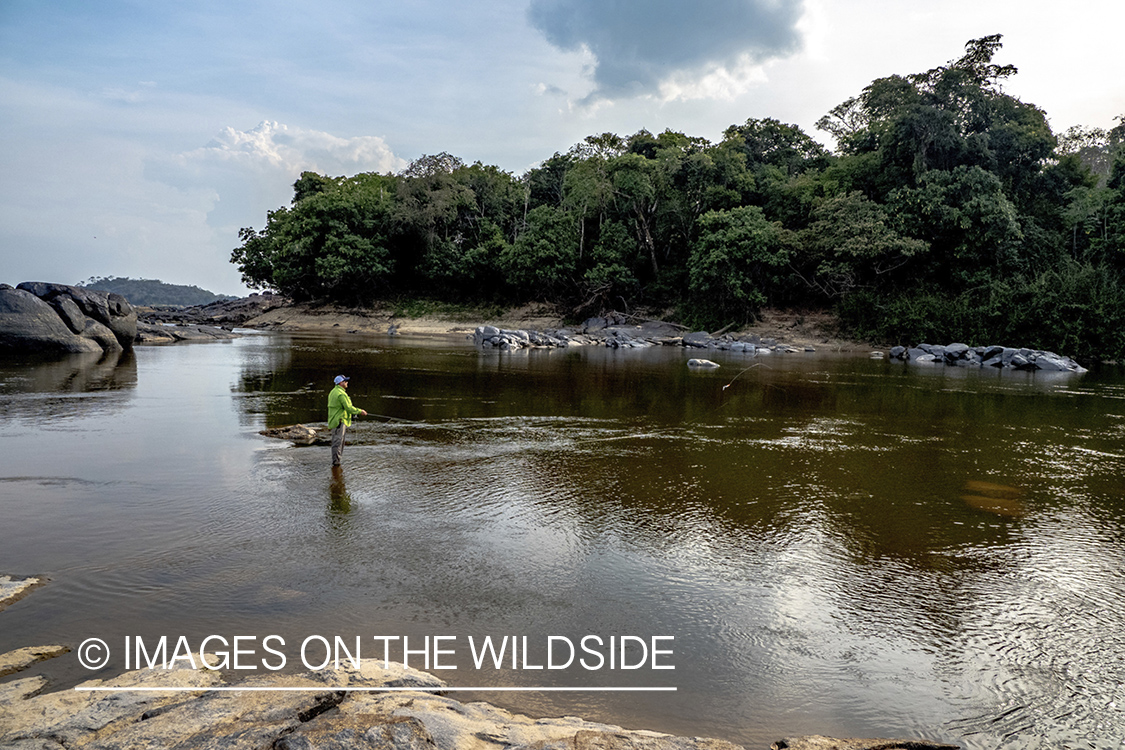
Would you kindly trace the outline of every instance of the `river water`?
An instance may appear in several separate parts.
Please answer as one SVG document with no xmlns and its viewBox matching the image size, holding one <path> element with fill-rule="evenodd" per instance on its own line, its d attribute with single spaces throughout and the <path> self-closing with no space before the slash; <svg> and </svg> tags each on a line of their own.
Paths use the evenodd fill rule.
<svg viewBox="0 0 1125 750">
<path fill-rule="evenodd" d="M 1112 367 L 1067 377 L 922 366 L 823 353 L 759 357 L 713 354 L 721 369 L 691 372 L 680 349 L 481 352 L 458 338 L 252 334 L 234 342 L 141 348 L 117 361 L 3 361 L 0 372 L 0 573 L 49 575 L 51 582 L 0 613 L 0 650 L 102 637 L 114 654 L 105 668 L 86 670 L 74 652 L 32 668 L 60 688 L 125 670 L 124 638 L 186 640 L 194 649 L 209 635 L 250 638 L 245 664 L 266 670 L 262 638 L 277 634 L 288 668 L 299 666 L 299 645 L 310 636 L 362 642 L 363 657 L 384 655 L 424 668 L 426 638 L 445 637 L 433 671 L 454 686 L 483 688 L 454 697 L 481 699 L 534 715 L 573 714 L 630 727 L 723 738 L 757 749 L 794 734 L 923 737 L 978 748 L 1123 748 L 1125 732 L 1125 373 Z M 382 418 L 358 419 L 340 472 L 332 474 L 327 447 L 296 447 L 258 435 L 264 427 L 321 422 L 332 375 L 350 374 L 353 402 Z M 508 636 L 529 647 L 517 663 L 475 665 L 470 644 Z M 582 651 L 567 669 L 547 669 L 551 635 L 607 647 Z M 624 636 L 628 669 L 609 668 L 608 645 Z M 616 690 L 486 691 L 490 688 L 612 688 Z"/>
</svg>

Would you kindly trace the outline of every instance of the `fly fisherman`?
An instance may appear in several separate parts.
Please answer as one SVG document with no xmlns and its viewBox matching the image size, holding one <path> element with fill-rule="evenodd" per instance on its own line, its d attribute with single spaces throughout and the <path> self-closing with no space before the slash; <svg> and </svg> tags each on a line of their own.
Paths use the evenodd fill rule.
<svg viewBox="0 0 1125 750">
<path fill-rule="evenodd" d="M 357 414 L 368 416 L 365 410 L 354 407 L 347 393 L 348 385 L 350 378 L 339 374 L 334 380 L 335 385 L 328 397 L 328 425 L 332 432 L 331 454 L 332 458 L 332 466 L 340 466 L 342 453 L 344 448 L 346 428 L 351 425 L 352 416 Z"/>
</svg>

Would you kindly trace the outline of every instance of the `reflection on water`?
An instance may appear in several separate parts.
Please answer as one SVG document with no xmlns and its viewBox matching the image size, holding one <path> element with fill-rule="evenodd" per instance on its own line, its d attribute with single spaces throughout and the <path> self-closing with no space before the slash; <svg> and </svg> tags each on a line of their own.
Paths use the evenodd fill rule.
<svg viewBox="0 0 1125 750">
<path fill-rule="evenodd" d="M 103 353 L 81 353 L 55 357 L 7 355 L 0 365 L 0 418 L 31 417 L 37 419 L 50 419 L 88 414 L 91 410 L 111 409 L 121 405 L 137 383 L 137 364 L 134 354 L 128 350 Z"/>
<path fill-rule="evenodd" d="M 758 748 L 786 735 L 923 736 L 977 748 L 1118 747 L 1125 734 L 1125 523 L 1125 377 L 1113 370 L 1066 378 L 935 368 L 829 355 L 777 357 L 747 371 L 743 357 L 718 355 L 719 371 L 689 372 L 682 350 L 479 352 L 459 342 L 398 338 L 261 336 L 232 344 L 139 350 L 126 402 L 105 390 L 82 393 L 113 408 L 78 412 L 49 435 L 25 429 L 0 433 L 0 510 L 15 532 L 0 549 L 0 572 L 49 572 L 53 583 L 1 614 L 0 649 L 95 636 L 277 632 L 296 641 L 310 634 L 508 636 L 675 635 L 675 672 L 474 672 L 466 662 L 442 677 L 460 685 L 677 685 L 674 694 L 483 694 L 479 697 L 535 714 L 571 714 L 690 735 L 718 736 Z M 395 419 L 359 419 L 350 431 L 344 468 L 331 469 L 327 447 L 292 447 L 258 437 L 262 427 L 321 422 L 332 375 L 349 372 L 355 405 Z M 14 370 L 0 392 L 5 424 L 22 420 L 17 405 L 58 391 L 10 388 Z M 85 677 L 68 661 L 42 667 L 62 684 Z"/>
<path fill-rule="evenodd" d="M 352 510 L 352 501 L 346 486 L 343 467 L 335 464 L 331 469 L 331 481 L 329 487 L 329 515 L 343 521 Z"/>
</svg>

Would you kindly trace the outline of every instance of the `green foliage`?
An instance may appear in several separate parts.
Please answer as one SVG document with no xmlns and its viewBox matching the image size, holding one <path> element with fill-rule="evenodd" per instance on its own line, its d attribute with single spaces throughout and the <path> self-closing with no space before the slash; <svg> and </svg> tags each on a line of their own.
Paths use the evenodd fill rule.
<svg viewBox="0 0 1125 750">
<path fill-rule="evenodd" d="M 244 244 L 232 252 L 232 261 L 242 269 L 244 283 L 253 288 L 273 288 L 297 300 L 332 299 L 348 302 L 364 302 L 375 298 L 386 289 L 393 267 L 390 246 L 393 179 L 376 175 L 360 175 L 354 178 L 341 179 L 323 190 L 307 193 L 290 207 L 277 209 L 269 214 L 266 229 L 262 234 L 246 228 L 239 234 Z"/>
<path fill-rule="evenodd" d="M 1115 321 L 1111 295 L 1125 269 L 1125 119 L 1110 130 L 1073 129 L 1058 140 L 1043 111 L 1003 90 L 1017 68 L 995 62 L 1002 40 L 996 34 L 969 41 L 960 57 L 926 71 L 881 77 L 830 111 L 817 125 L 835 140 L 835 154 L 796 127 L 767 117 L 729 126 L 718 144 L 676 131 L 594 134 L 518 176 L 444 152 L 419 157 L 399 174 L 332 177 L 304 171 L 295 182 L 292 205 L 270 212 L 264 229 L 244 228 L 232 257 L 248 286 L 280 290 L 296 298 L 359 302 L 406 297 L 447 301 L 542 300 L 565 306 L 576 316 L 643 305 L 680 308 L 699 325 L 746 321 L 763 304 L 836 304 L 851 331 L 884 339 L 1003 338 L 1030 343 L 1040 321 L 1047 337 L 1075 350 L 1093 351 L 1094 336 L 1113 341 L 1113 332 L 1084 314 L 1090 310 Z M 1054 319 L 1041 305 L 1050 298 L 1067 314 Z M 1054 291 L 1068 288 L 1082 311 Z"/>
<path fill-rule="evenodd" d="M 789 249 L 781 240 L 781 227 L 768 221 L 760 208 L 749 206 L 723 211 L 711 211 L 699 218 L 700 230 L 689 263 L 689 282 L 696 322 L 709 326 L 752 320 L 757 310 L 768 301 L 770 289 L 777 286 L 779 277 L 790 259 Z"/>
<path fill-rule="evenodd" d="M 562 210 L 548 206 L 540 206 L 529 211 L 526 229 L 515 242 L 501 253 L 499 265 L 518 294 L 524 298 L 546 299 L 573 289 L 577 269 L 578 253 L 578 238 L 573 221 Z"/>
<path fill-rule="evenodd" d="M 1016 210 L 1004 194 L 998 177 L 978 167 L 960 166 L 951 171 L 932 170 L 925 173 L 916 187 L 904 187 L 892 193 L 888 201 L 889 210 L 898 217 L 908 235 L 929 242 L 931 249 L 926 266 L 918 268 L 919 280 L 964 286 L 973 286 L 1019 270 L 1019 251 L 1022 235 Z"/>
<path fill-rule="evenodd" d="M 846 297 L 837 309 L 843 327 L 852 335 L 889 344 L 962 341 L 971 345 L 1011 345 L 1055 351 L 1089 362 L 1125 358 L 1125 275 L 1103 265 L 1070 261 L 1031 277 L 1021 276 L 980 289 L 945 295 L 937 291 L 912 292 L 899 290 L 890 295 L 867 290 Z"/>
<path fill-rule="evenodd" d="M 813 222 L 799 234 L 805 250 L 806 278 L 809 285 L 828 298 L 833 298 L 878 284 L 889 285 L 908 277 L 904 269 L 911 259 L 930 250 L 927 242 L 903 235 L 896 226 L 896 222 L 886 208 L 870 200 L 859 191 L 833 197 L 820 203 L 813 213 Z"/>
</svg>

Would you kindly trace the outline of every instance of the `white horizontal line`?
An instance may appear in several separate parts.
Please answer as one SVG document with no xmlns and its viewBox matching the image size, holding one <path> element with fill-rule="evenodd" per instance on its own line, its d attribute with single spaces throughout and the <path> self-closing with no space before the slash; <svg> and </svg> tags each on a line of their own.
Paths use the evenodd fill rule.
<svg viewBox="0 0 1125 750">
<path fill-rule="evenodd" d="M 224 691 L 265 692 L 376 692 L 399 691 L 428 692 L 542 692 L 666 692 L 679 690 L 674 686 L 648 687 L 580 687 L 558 686 L 522 687 L 352 687 L 325 685 L 304 687 L 268 686 L 260 687 L 222 686 L 201 686 L 195 687 L 173 686 L 164 687 L 154 686 L 124 687 L 90 687 L 76 686 L 73 690 L 84 692 L 199 692 Z"/>
</svg>

